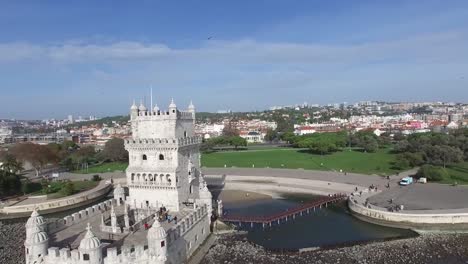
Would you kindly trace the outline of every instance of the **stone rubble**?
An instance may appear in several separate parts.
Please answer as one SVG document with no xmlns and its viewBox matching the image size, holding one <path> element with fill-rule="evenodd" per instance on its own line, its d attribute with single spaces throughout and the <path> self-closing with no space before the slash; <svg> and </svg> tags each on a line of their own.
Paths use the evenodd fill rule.
<svg viewBox="0 0 468 264">
<path fill-rule="evenodd" d="M 262 247 L 247 241 L 245 235 L 232 234 L 220 236 L 216 245 L 211 248 L 201 263 L 208 264 L 216 264 L 220 263 L 229 264 L 245 264 L 249 263 L 262 264 L 272 264 L 276 263 L 281 264 L 300 264 L 304 263 L 327 264 L 337 264 L 341 263 L 346 264 L 437 264 L 468 264 L 468 234 L 427 234 L 412 238 L 380 242 L 360 244 L 352 246 L 326 249 L 320 249 L 312 252 L 298 253 L 291 252 L 285 253 L 277 253 L 266 250 Z"/>
<path fill-rule="evenodd" d="M 25 258 L 24 241 L 26 236 L 25 223 L 26 222 L 22 221 L 11 223 L 0 223 L 0 264 L 19 264 L 25 262 Z"/>
</svg>

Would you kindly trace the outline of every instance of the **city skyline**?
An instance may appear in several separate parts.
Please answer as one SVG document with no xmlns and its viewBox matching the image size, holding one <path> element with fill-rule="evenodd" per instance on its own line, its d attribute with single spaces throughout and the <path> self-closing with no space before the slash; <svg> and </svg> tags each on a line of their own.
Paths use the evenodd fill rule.
<svg viewBox="0 0 468 264">
<path fill-rule="evenodd" d="M 101 2 L 92 4 L 84 2 L 68 4 L 49 1 L 38 3 L 28 1 L 20 3 L 3 3 L 0 12 L 0 72 L 2 76 L 0 80 L 0 118 L 35 119 L 69 115 L 96 116 L 109 116 L 126 114 L 120 110 L 145 95 L 148 103 L 149 88 L 153 86 L 155 102 L 166 108 L 171 97 L 178 98 L 176 104 L 185 109 L 192 98 L 198 111 L 214 112 L 223 109 L 238 111 L 263 110 L 275 105 L 289 105 L 305 102 L 322 104 L 368 100 L 393 101 L 444 101 L 467 102 L 468 69 L 468 3 L 461 1 L 427 1 L 423 4 L 409 1 L 394 1 L 390 3 L 328 1 L 324 3 L 304 1 L 292 5 L 286 1 L 221 3 L 208 1 L 200 4 L 194 2 L 166 3 L 142 1 L 136 4 Z"/>
</svg>

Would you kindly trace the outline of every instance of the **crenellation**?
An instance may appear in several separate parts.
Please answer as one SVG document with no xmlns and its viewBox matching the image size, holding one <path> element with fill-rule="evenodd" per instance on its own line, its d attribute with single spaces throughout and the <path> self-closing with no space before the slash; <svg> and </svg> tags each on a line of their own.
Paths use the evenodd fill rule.
<svg viewBox="0 0 468 264">
<path fill-rule="evenodd" d="M 60 251 L 60 257 L 62 261 L 66 261 L 71 258 L 71 252 L 69 248 L 61 248 Z"/>
</svg>

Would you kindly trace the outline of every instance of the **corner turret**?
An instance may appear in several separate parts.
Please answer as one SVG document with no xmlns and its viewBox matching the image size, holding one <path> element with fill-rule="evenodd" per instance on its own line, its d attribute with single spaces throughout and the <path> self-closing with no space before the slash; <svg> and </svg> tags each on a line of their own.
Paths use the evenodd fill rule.
<svg viewBox="0 0 468 264">
<path fill-rule="evenodd" d="M 46 223 L 43 217 L 39 215 L 38 211 L 35 208 L 30 217 L 27 221 L 26 226 L 26 239 L 24 244 L 26 253 L 26 264 L 38 262 L 47 254 L 49 238 L 46 229 Z"/>
<path fill-rule="evenodd" d="M 173 99 L 171 99 L 171 102 L 168 109 L 169 110 L 169 114 L 172 115 L 177 115 L 177 107 Z"/>
<path fill-rule="evenodd" d="M 154 222 L 152 226 L 148 231 L 147 238 L 148 242 L 148 246 L 149 252 L 151 256 L 155 256 L 157 257 L 159 261 L 166 261 L 167 257 L 167 234 L 165 230 L 162 226 L 157 217 L 156 216 Z"/>
<path fill-rule="evenodd" d="M 102 253 L 101 246 L 101 242 L 99 238 L 95 236 L 95 234 L 91 231 L 91 227 L 89 223 L 88 224 L 86 229 L 87 231 L 84 237 L 80 242 L 79 249 L 80 254 L 80 258 L 90 264 L 99 264 L 103 263 Z"/>
<path fill-rule="evenodd" d="M 138 108 L 135 103 L 135 100 L 134 100 L 132 105 L 130 109 L 130 116 L 132 120 L 135 119 L 138 115 Z"/>
</svg>

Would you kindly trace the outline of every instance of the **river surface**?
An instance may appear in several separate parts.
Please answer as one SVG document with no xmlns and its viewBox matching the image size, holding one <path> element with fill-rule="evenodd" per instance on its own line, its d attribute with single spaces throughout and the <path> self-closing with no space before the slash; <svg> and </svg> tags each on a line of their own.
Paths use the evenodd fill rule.
<svg viewBox="0 0 468 264">
<path fill-rule="evenodd" d="M 282 221 L 280 225 L 275 224 L 271 227 L 262 228 L 261 224 L 257 224 L 252 228 L 248 225 L 244 225 L 243 229 L 249 232 L 247 236 L 250 241 L 270 249 L 295 249 L 313 247 L 335 246 L 347 244 L 352 244 L 369 241 L 415 236 L 417 234 L 412 231 L 408 230 L 384 227 L 361 221 L 351 215 L 347 209 L 345 202 L 332 205 L 327 208 L 318 209 L 302 216 L 297 216 L 294 220 L 290 219 L 286 222 Z M 285 211 L 288 209 L 300 206 L 302 202 L 316 199 L 319 197 L 303 196 L 296 196 L 283 199 L 275 199 L 255 201 L 230 203 L 225 203 L 224 207 L 227 215 L 258 216 L 265 216 Z"/>
</svg>

